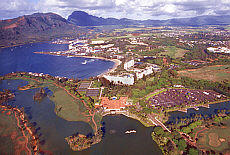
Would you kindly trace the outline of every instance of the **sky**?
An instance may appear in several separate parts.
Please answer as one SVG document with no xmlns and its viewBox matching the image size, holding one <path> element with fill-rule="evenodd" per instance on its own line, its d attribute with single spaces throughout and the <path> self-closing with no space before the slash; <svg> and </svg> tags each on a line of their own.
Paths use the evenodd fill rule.
<svg viewBox="0 0 230 155">
<path fill-rule="evenodd" d="M 192 17 L 204 15 L 230 15 L 230 0 L 0 0 L 0 19 L 7 19 L 14 18 L 19 16 L 32 14 L 37 12 L 44 13 L 51 12 L 56 13 L 66 18 L 74 11 L 84 11 L 92 15 L 106 18 L 110 17 L 119 18 L 117 19 L 124 18 L 143 20 L 148 19 L 166 19 L 177 18 Z"/>
</svg>

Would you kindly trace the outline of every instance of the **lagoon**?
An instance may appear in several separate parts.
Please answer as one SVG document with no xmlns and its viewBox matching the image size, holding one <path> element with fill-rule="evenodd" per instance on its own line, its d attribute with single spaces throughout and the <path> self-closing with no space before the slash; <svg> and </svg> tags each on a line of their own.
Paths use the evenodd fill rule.
<svg viewBox="0 0 230 155">
<path fill-rule="evenodd" d="M 89 124 L 82 122 L 73 122 L 67 121 L 57 116 L 54 111 L 55 105 L 47 96 L 40 103 L 33 101 L 33 96 L 38 89 L 24 90 L 17 90 L 18 86 L 23 86 L 27 84 L 27 81 L 21 80 L 2 80 L 0 83 L 0 92 L 4 89 L 8 89 L 14 92 L 16 96 L 13 100 L 9 100 L 7 104 L 23 108 L 29 119 L 36 129 L 38 135 L 41 142 L 41 147 L 45 154 L 51 153 L 56 154 L 98 155 L 117 154 L 135 155 L 144 154 L 146 155 L 151 154 L 162 154 L 156 143 L 152 140 L 151 135 L 153 128 L 147 128 L 138 121 L 121 115 L 113 116 L 105 116 L 102 120 L 102 124 L 105 130 L 104 131 L 105 134 L 101 142 L 88 149 L 79 152 L 75 152 L 70 149 L 64 138 L 75 133 L 88 134 L 92 133 L 93 131 Z M 96 76 L 104 72 L 113 67 L 114 62 L 96 59 L 93 61 L 86 61 L 90 63 L 84 64 L 85 60 L 90 60 L 87 58 L 82 58 L 58 56 L 36 54 L 33 52 L 50 51 L 67 50 L 68 46 L 66 45 L 61 45 L 45 43 L 36 43 L 34 44 L 29 44 L 21 46 L 0 49 L 0 75 L 18 71 L 33 72 L 48 74 L 55 76 L 63 76 L 71 78 L 77 78 L 81 79 L 88 78 L 92 76 Z M 135 130 L 138 132 L 134 134 L 124 134 L 128 130 Z"/>
<path fill-rule="evenodd" d="M 27 84 L 27 81 L 21 80 L 2 80 L 0 83 L 0 92 L 4 89 L 10 89 L 15 93 L 16 97 L 13 99 L 9 100 L 7 104 L 19 107 L 20 108 L 24 107 L 25 112 L 29 118 L 30 122 L 34 124 L 38 135 L 40 136 L 42 150 L 46 153 L 60 154 L 93 155 L 99 155 L 97 154 L 106 155 L 108 154 L 113 155 L 121 154 L 132 155 L 136 155 L 143 154 L 148 155 L 155 154 L 159 155 L 162 154 L 161 151 L 155 142 L 151 138 L 152 127 L 148 128 L 142 125 L 139 121 L 120 115 L 110 115 L 103 117 L 102 122 L 105 134 L 101 142 L 95 145 L 88 149 L 79 152 L 75 152 L 70 149 L 67 143 L 64 138 L 71 135 L 75 133 L 79 133 L 87 135 L 93 132 L 91 127 L 87 123 L 81 122 L 73 122 L 67 121 L 57 116 L 54 111 L 55 104 L 46 96 L 42 101 L 38 103 L 33 100 L 33 96 L 38 89 L 24 90 L 22 91 L 17 89 L 18 86 L 23 86 Z M 134 134 L 124 134 L 128 130 L 135 130 L 138 132 Z"/>
</svg>

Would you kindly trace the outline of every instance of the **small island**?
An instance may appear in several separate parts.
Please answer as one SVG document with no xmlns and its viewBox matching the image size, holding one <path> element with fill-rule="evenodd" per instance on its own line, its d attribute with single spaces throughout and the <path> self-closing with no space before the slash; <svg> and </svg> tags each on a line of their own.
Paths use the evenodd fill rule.
<svg viewBox="0 0 230 155">
<path fill-rule="evenodd" d="M 88 136 L 81 134 L 75 134 L 71 136 L 65 138 L 65 139 L 68 143 L 69 144 L 71 149 L 74 151 L 80 151 L 88 148 L 98 143 L 102 140 L 103 134 L 104 133 L 100 130 L 99 130 L 94 134 L 96 135 L 88 135 Z"/>
<path fill-rule="evenodd" d="M 37 92 L 35 94 L 33 97 L 34 100 L 36 101 L 40 101 L 47 95 L 44 89 L 45 88 L 39 88 L 41 89 Z"/>
</svg>

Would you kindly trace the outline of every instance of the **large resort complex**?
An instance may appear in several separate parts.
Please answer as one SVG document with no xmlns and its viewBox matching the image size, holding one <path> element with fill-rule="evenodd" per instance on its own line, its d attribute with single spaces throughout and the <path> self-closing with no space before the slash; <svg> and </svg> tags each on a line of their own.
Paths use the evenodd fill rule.
<svg viewBox="0 0 230 155">
<path fill-rule="evenodd" d="M 81 57 L 83 61 L 78 62 L 81 68 L 87 67 L 97 62 L 96 58 L 105 61 L 113 61 L 114 65 L 99 75 L 88 79 L 69 77 L 54 76 L 44 73 L 22 72 L 12 72 L 1 77 L 1 80 L 12 79 L 28 80 L 30 82 L 26 86 L 18 87 L 18 89 L 23 91 L 31 89 L 40 88 L 40 92 L 36 92 L 35 96 L 41 92 L 45 94 L 44 87 L 51 90 L 55 93 L 49 96 L 55 103 L 55 114 L 69 121 L 83 121 L 89 123 L 93 129 L 94 135 L 86 136 L 79 134 L 70 135 L 65 139 L 73 150 L 78 151 L 89 148 L 92 145 L 100 142 L 103 136 L 102 131 L 103 126 L 101 122 L 103 116 L 108 115 L 116 115 L 121 114 L 138 120 L 146 126 L 155 126 L 152 133 L 152 137 L 156 142 L 164 154 L 189 154 L 190 150 L 198 150 L 202 154 L 209 154 L 211 151 L 210 146 L 214 144 L 209 142 L 214 139 L 220 144 L 215 151 L 220 154 L 222 149 L 228 155 L 228 148 L 230 143 L 229 139 L 225 138 L 219 133 L 211 134 L 216 130 L 221 131 L 225 129 L 229 131 L 229 111 L 228 107 L 221 107 L 217 110 L 212 108 L 212 104 L 229 104 L 230 86 L 229 44 L 230 34 L 229 30 L 222 30 L 214 26 L 194 28 L 188 27 L 158 26 L 160 27 L 142 27 L 130 28 L 102 31 L 98 35 L 99 27 L 92 31 L 91 36 L 82 38 L 61 40 L 62 44 L 68 44 L 68 50 L 61 51 L 41 52 L 34 52 L 38 54 L 45 54 L 65 57 L 67 59 L 76 59 L 73 57 Z M 206 114 L 200 113 L 199 109 L 205 108 L 210 108 Z M 123 133 L 134 134 L 139 132 L 131 130 Z M 113 134 L 116 132 L 112 130 L 108 134 Z M 56 45 L 60 42 L 53 41 Z M 202 40 L 200 36 L 205 36 Z M 42 101 L 42 97 L 38 101 Z M 212 114 L 208 114 L 211 110 Z M 214 41 L 218 39 L 221 41 Z"/>
</svg>

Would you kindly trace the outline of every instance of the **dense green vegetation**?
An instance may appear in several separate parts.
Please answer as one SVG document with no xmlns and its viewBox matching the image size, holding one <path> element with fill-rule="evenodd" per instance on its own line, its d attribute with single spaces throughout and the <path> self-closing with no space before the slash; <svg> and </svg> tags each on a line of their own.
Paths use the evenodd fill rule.
<svg viewBox="0 0 230 155">
<path fill-rule="evenodd" d="M 165 131 L 160 127 L 155 127 L 152 136 L 159 146 L 164 154 L 179 154 L 178 151 L 182 151 L 186 154 L 197 155 L 202 152 L 199 150 L 205 148 L 205 153 L 207 153 L 211 151 L 214 152 L 219 153 L 222 151 L 227 151 L 229 146 L 227 143 L 229 141 L 227 137 L 229 137 L 228 132 L 230 128 L 230 115 L 228 115 L 224 114 L 229 112 L 227 111 L 221 111 L 218 115 L 214 115 L 210 118 L 211 117 L 193 117 L 190 119 L 182 119 L 174 124 L 170 124 L 168 125 L 171 129 L 172 133 L 171 134 Z M 205 135 L 209 135 L 210 136 L 209 134 L 213 135 L 213 133 L 218 134 L 219 137 L 224 137 L 221 139 L 225 139 L 226 140 L 221 143 L 219 143 L 219 146 L 215 147 L 216 148 L 210 146 L 210 140 L 212 139 L 206 139 L 206 136 L 203 135 L 201 139 L 196 139 L 198 138 L 198 134 L 202 133 L 200 132 L 205 132 Z M 186 138 L 181 135 L 186 134 L 187 134 Z M 215 140 L 218 141 L 218 139 Z"/>
</svg>

